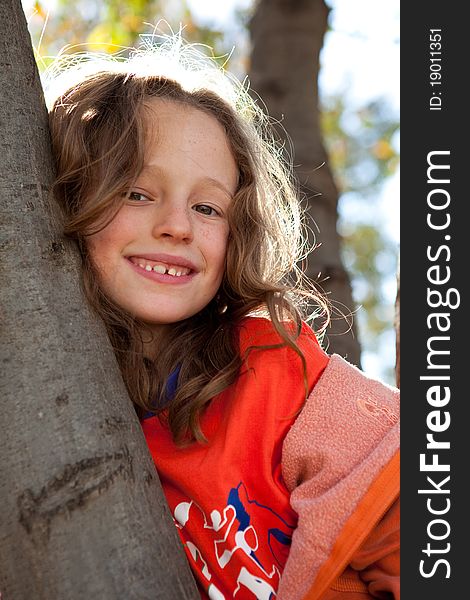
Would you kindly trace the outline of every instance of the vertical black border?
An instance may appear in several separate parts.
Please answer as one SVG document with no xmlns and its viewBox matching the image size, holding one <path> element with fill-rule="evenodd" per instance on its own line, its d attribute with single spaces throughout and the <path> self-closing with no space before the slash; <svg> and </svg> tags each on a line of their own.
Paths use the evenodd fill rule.
<svg viewBox="0 0 470 600">
<path fill-rule="evenodd" d="M 403 600 L 422 598 L 427 600 L 466 597 L 463 561 L 468 562 L 465 542 L 469 528 L 464 510 L 467 503 L 465 484 L 470 458 L 470 431 L 466 419 L 468 394 L 463 381 L 465 372 L 470 372 L 464 337 L 469 328 L 465 313 L 468 286 L 470 254 L 466 241 L 470 238 L 470 219 L 466 218 L 470 199 L 464 184 L 466 172 L 470 172 L 470 166 L 464 146 L 469 135 L 470 96 L 467 102 L 469 50 L 467 24 L 460 4 L 432 1 L 402 4 L 401 25 L 401 331 L 402 457 L 401 559 Z M 426 449 L 429 413 L 436 409 L 427 401 L 427 390 L 432 385 L 449 386 L 451 396 L 447 405 L 440 408 L 442 421 L 447 411 L 451 420 L 447 430 L 434 434 L 435 439 L 450 442 L 450 448 L 437 451 Z M 429 191 L 434 187 L 448 190 L 451 200 L 447 210 L 435 211 L 434 218 L 444 220 L 447 211 L 451 220 L 446 230 L 434 230 L 427 225 Z M 428 152 L 450 151 L 434 160 L 449 164 L 450 183 L 438 185 L 427 182 Z M 441 48 L 440 63 L 441 85 L 430 86 L 431 58 L 430 29 L 441 30 Z M 454 309 L 446 307 L 430 308 L 427 297 L 428 288 L 441 290 L 443 297 L 450 288 L 457 289 L 461 304 Z M 434 348 L 450 350 L 450 355 L 440 355 L 439 364 L 449 364 L 449 370 L 429 370 L 427 340 L 438 335 L 451 337 L 449 341 L 434 341 Z M 436 451 L 439 463 L 450 465 L 450 471 L 423 472 L 420 468 L 420 454 L 427 453 L 427 463 Z M 437 332 L 435 319 L 430 329 L 426 319 L 433 311 L 449 314 L 450 329 L 446 332 Z M 448 266 L 451 274 L 448 283 L 437 286 L 429 282 L 428 269 L 437 263 L 444 274 Z M 424 375 L 449 375 L 449 382 L 421 380 Z M 428 475 L 445 493 L 417 493 L 421 489 L 436 489 L 428 480 Z M 442 102 L 441 110 L 430 110 L 430 99 L 439 97 Z M 435 257 L 440 246 L 448 246 L 450 254 L 444 248 L 434 262 L 427 257 L 427 248 Z M 444 514 L 435 516 L 428 511 L 428 498 L 434 510 L 450 509 Z M 441 540 L 430 539 L 428 531 L 437 536 L 449 535 Z M 447 521 L 448 525 L 432 521 L 440 518 Z M 424 572 L 432 576 L 424 577 L 420 572 L 420 563 Z M 454 304 L 458 293 L 451 293 Z M 425 554 L 428 542 L 432 551 Z M 432 100 L 436 108 L 439 100 Z"/>
</svg>

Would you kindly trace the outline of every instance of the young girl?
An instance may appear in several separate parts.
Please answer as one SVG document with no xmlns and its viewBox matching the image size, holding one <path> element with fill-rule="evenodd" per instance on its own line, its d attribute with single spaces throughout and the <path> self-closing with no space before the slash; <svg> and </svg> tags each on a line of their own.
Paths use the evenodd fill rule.
<svg viewBox="0 0 470 600">
<path fill-rule="evenodd" d="M 291 176 L 265 126 L 263 116 L 244 88 L 178 36 L 134 53 L 128 60 L 89 57 L 45 79 L 57 173 L 55 195 L 66 215 L 65 233 L 77 239 L 83 260 L 83 282 L 88 299 L 105 322 L 127 389 L 135 407 L 202 598 L 271 599 L 398 598 L 398 391 L 368 378 L 338 356 L 327 356 L 301 314 L 306 305 L 326 306 L 320 295 L 303 288 L 301 276 L 292 283 L 302 248 L 300 211 Z"/>
</svg>

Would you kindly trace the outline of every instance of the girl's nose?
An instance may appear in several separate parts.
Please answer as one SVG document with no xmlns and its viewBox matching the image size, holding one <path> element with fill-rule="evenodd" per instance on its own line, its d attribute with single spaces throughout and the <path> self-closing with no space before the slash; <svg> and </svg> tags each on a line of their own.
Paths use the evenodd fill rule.
<svg viewBox="0 0 470 600">
<path fill-rule="evenodd" d="M 177 241 L 191 241 L 193 238 L 193 229 L 191 220 L 190 209 L 186 206 L 176 206 L 169 205 L 158 207 L 153 226 L 153 235 L 157 238 L 163 237 L 172 238 Z"/>
</svg>

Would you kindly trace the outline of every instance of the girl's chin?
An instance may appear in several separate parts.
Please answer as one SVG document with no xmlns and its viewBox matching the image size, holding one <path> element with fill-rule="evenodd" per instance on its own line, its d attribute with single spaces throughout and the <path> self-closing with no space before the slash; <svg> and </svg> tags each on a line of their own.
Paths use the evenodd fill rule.
<svg viewBox="0 0 470 600">
<path fill-rule="evenodd" d="M 192 315 L 178 315 L 165 317 L 160 315 L 157 317 L 152 315 L 150 316 L 147 314 L 134 314 L 134 317 L 141 321 L 141 322 L 145 323 L 146 327 L 153 331 L 153 330 L 158 331 L 180 322 L 190 317 Z"/>
</svg>

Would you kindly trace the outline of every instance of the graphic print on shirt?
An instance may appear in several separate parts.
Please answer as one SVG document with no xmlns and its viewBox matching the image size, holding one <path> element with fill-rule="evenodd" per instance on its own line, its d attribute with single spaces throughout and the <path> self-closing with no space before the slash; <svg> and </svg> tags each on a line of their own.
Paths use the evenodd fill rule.
<svg viewBox="0 0 470 600">
<path fill-rule="evenodd" d="M 226 506 L 222 509 L 214 508 L 208 517 L 194 501 L 178 503 L 174 511 L 174 517 L 187 551 L 193 562 L 193 568 L 200 572 L 207 582 L 206 590 L 210 600 L 224 600 L 226 597 L 213 580 L 223 579 L 225 586 L 233 591 L 229 597 L 238 598 L 255 598 L 259 600 L 270 600 L 276 597 L 281 571 L 287 558 L 295 525 L 287 523 L 271 509 L 250 498 L 244 483 L 240 482 L 237 487 L 232 488 L 228 495 Z M 190 537 L 209 540 L 203 549 L 192 542 Z M 210 573 L 208 562 L 219 566 L 219 573 Z M 213 556 L 204 556 L 204 552 L 212 552 Z M 204 536 L 199 535 L 205 529 Z"/>
</svg>

